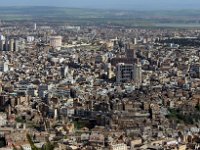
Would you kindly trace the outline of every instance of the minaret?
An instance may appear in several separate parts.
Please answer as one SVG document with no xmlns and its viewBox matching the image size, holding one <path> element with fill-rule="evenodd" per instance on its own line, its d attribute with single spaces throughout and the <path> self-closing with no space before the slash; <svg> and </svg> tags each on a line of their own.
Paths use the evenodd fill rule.
<svg viewBox="0 0 200 150">
<path fill-rule="evenodd" d="M 11 106 L 9 104 L 8 109 L 8 116 L 12 115 L 11 114 Z"/>
<path fill-rule="evenodd" d="M 134 45 L 137 45 L 137 38 L 134 38 Z"/>
<path fill-rule="evenodd" d="M 37 25 L 38 24 L 34 23 L 34 30 L 37 30 Z"/>
<path fill-rule="evenodd" d="M 58 116 L 58 111 L 56 107 L 54 110 L 54 119 L 56 120 Z"/>
</svg>

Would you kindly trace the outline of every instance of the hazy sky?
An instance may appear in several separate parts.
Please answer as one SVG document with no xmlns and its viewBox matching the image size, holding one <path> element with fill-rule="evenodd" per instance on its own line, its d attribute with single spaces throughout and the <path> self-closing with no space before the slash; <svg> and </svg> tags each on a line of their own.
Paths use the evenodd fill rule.
<svg viewBox="0 0 200 150">
<path fill-rule="evenodd" d="M 123 9 L 142 10 L 152 10 L 156 9 L 162 10 L 181 9 L 200 9 L 200 0 L 0 0 L 0 6 L 56 6 L 67 7 L 86 8 L 102 8 L 109 9 L 107 8 L 116 9 Z"/>
</svg>

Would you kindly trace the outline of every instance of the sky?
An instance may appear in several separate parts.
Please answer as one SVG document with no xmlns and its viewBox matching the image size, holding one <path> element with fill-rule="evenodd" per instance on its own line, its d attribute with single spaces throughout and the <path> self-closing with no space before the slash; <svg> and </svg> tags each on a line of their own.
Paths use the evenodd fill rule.
<svg viewBox="0 0 200 150">
<path fill-rule="evenodd" d="M 200 9 L 200 0 L 0 0 L 0 6 L 55 6 L 60 7 L 81 8 L 91 8 L 110 9 L 119 9 L 140 10 L 168 10 L 195 9 Z"/>
</svg>

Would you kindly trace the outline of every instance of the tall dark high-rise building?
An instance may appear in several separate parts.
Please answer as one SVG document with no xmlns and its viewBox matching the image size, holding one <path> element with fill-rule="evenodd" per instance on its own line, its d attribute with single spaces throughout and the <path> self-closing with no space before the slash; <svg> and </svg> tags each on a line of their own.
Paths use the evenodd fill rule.
<svg viewBox="0 0 200 150">
<path fill-rule="evenodd" d="M 5 45 L 4 49 L 5 51 L 9 51 L 9 40 L 7 38 L 5 41 Z"/>
<path fill-rule="evenodd" d="M 4 51 L 4 48 L 5 40 L 1 40 L 0 43 L 0 51 Z"/>
<path fill-rule="evenodd" d="M 116 80 L 118 83 L 122 83 L 133 80 L 134 78 L 134 66 L 133 64 L 129 64 L 119 63 L 116 68 L 117 69 L 116 72 Z"/>
<path fill-rule="evenodd" d="M 132 58 L 130 59 L 135 58 L 136 58 L 136 56 L 135 49 L 131 48 L 130 44 L 126 44 L 125 50 L 126 56 L 126 58 Z"/>
</svg>

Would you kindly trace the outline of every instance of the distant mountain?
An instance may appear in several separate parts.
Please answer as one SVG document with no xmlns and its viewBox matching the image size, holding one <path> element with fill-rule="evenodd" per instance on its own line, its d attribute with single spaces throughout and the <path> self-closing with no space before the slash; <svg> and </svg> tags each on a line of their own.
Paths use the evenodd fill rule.
<svg viewBox="0 0 200 150">
<path fill-rule="evenodd" d="M 5 0 L 0 0 L 1 6 L 48 6 L 65 7 L 82 8 L 86 8 L 111 9 L 132 10 L 170 10 L 191 9 L 199 9 L 200 4 L 200 0 Z"/>
<path fill-rule="evenodd" d="M 30 21 L 31 20 L 39 22 L 68 23 L 80 25 L 88 24 L 93 25 L 102 25 L 109 24 L 129 26 L 151 26 L 157 24 L 183 24 L 187 26 L 187 24 L 197 24 L 199 27 L 200 19 L 200 10 L 170 10 L 172 11 L 166 10 L 148 10 L 142 11 L 136 10 L 116 10 L 106 9 L 102 10 L 102 9 L 68 8 L 64 7 L 36 6 L 17 6 L 13 7 L 0 7 L 0 19 L 5 20 L 16 21 L 14 20 L 22 21 L 26 20 Z"/>
</svg>

